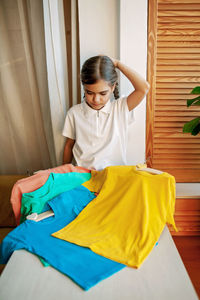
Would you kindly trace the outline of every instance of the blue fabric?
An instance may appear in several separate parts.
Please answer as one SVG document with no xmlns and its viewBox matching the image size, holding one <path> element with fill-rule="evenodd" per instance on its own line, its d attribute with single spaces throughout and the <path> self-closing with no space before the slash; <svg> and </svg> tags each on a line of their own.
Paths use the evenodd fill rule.
<svg viewBox="0 0 200 300">
<path fill-rule="evenodd" d="M 39 222 L 27 220 L 7 235 L 2 242 L 0 249 L 0 263 L 6 263 L 14 250 L 25 249 L 42 257 L 55 268 L 70 277 L 75 282 L 85 290 L 87 290 L 102 280 L 125 267 L 123 264 L 118 263 L 96 254 L 88 248 L 85 248 L 51 236 L 52 233 L 61 229 L 71 222 L 91 200 L 95 198 L 94 194 L 82 185 L 72 190 L 63 193 L 48 202 L 49 207 L 53 210 L 55 215 Z"/>
<path fill-rule="evenodd" d="M 71 172 L 67 173 L 50 173 L 48 178 L 44 185 L 37 189 L 32 192 L 22 194 L 21 205 L 21 213 L 20 224 L 26 220 L 26 216 L 32 213 L 40 213 L 45 211 L 49 209 L 49 207 L 46 203 L 50 200 L 62 193 L 73 189 L 79 186 L 83 183 L 91 178 L 91 173 L 86 173 Z M 50 264 L 40 257 L 39 258 L 42 264 L 47 268 Z"/>
</svg>

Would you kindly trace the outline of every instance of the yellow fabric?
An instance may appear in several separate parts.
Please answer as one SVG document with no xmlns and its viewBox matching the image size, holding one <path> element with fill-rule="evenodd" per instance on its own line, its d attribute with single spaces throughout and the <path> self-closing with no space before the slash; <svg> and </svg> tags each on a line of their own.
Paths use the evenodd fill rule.
<svg viewBox="0 0 200 300">
<path fill-rule="evenodd" d="M 100 193 L 95 200 L 89 203 L 86 208 L 82 211 L 74 221 L 61 230 L 53 234 L 53 236 L 82 246 L 88 247 L 96 253 L 108 258 L 135 268 L 139 267 L 155 245 L 167 221 L 176 228 L 173 216 L 175 203 L 175 178 L 166 172 L 158 175 L 153 175 L 147 172 L 139 171 L 133 166 L 112 166 L 100 171 L 92 171 L 92 175 L 91 179 L 83 184 L 86 187 L 91 191 Z"/>
</svg>

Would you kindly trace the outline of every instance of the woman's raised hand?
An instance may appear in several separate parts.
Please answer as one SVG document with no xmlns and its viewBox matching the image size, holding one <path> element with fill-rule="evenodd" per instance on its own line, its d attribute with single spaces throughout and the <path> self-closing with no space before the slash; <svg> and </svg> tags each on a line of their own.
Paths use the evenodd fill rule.
<svg viewBox="0 0 200 300">
<path fill-rule="evenodd" d="M 114 58 L 110 57 L 110 58 L 112 61 L 116 69 L 117 66 L 118 68 L 118 62 L 120 61 Z"/>
<path fill-rule="evenodd" d="M 119 60 L 116 59 L 109 56 L 108 56 L 112 61 L 115 67 L 116 68 L 118 64 Z M 106 56 L 103 54 L 99 54 L 99 56 Z"/>
</svg>

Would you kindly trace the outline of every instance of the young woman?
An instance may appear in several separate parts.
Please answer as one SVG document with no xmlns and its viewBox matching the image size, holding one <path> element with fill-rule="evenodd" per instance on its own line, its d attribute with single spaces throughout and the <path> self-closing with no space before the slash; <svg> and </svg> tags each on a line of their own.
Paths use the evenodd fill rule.
<svg viewBox="0 0 200 300">
<path fill-rule="evenodd" d="M 63 131 L 63 135 L 67 138 L 64 150 L 63 163 L 71 163 L 73 156 L 77 165 L 90 169 L 100 170 L 108 166 L 117 165 L 126 165 L 126 150 L 128 127 L 133 120 L 133 114 L 130 112 L 142 101 L 149 89 L 149 83 L 137 73 L 130 68 L 119 61 L 105 56 L 94 56 L 87 60 L 83 65 L 81 72 L 81 79 L 84 90 L 84 101 L 80 104 L 76 105 L 69 109 L 66 118 Z M 123 98 L 119 98 L 117 78 L 118 79 L 116 69 L 119 69 L 127 78 L 133 86 L 134 90 L 131 94 Z M 112 101 L 110 99 L 113 92 L 116 100 Z"/>
</svg>

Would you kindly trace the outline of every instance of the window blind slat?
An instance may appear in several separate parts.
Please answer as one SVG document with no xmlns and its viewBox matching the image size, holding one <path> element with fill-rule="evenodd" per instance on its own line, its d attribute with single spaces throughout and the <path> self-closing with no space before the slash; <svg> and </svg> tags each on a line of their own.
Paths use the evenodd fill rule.
<svg viewBox="0 0 200 300">
<path fill-rule="evenodd" d="M 185 89 L 186 88 L 190 89 L 190 92 L 194 86 L 194 84 L 192 83 L 187 83 L 187 81 L 184 85 L 184 88 L 182 84 L 183 83 L 176 82 L 172 82 L 170 85 L 171 88 L 181 88 Z M 157 85 L 156 83 L 157 88 L 163 88 L 167 89 L 169 86 L 169 84 L 167 83 L 160 82 L 162 83 L 157 82 Z M 192 99 L 190 94 L 186 95 L 188 100 L 189 99 L 191 98 Z M 182 96 L 183 97 L 183 93 Z M 181 98 L 183 99 L 185 98 Z"/>
<path fill-rule="evenodd" d="M 184 144 L 184 143 L 188 144 L 192 143 L 193 144 L 198 144 L 200 147 L 200 140 L 196 139 L 192 139 L 192 140 L 185 138 L 181 138 L 177 139 L 179 138 L 174 139 L 166 138 L 158 138 L 156 139 L 155 137 L 154 141 L 155 145 L 158 144 L 174 144 L 172 143 L 179 144 Z"/>
<path fill-rule="evenodd" d="M 175 111 L 170 111 L 170 116 L 186 116 L 197 117 L 199 116 L 199 112 L 198 111 L 196 112 L 191 112 L 188 108 L 188 111 L 179 111 L 173 112 Z M 169 116 L 169 112 L 167 111 L 156 111 L 155 114 L 157 116 Z"/>
<path fill-rule="evenodd" d="M 166 1 L 162 3 L 163 2 L 158 1 L 158 11 L 168 10 L 183 11 L 193 11 L 200 10 L 200 4 L 198 0 L 194 1 L 186 1 L 188 2 L 183 1 L 179 1 L 172 3 L 174 4 L 168 3 Z"/>
<path fill-rule="evenodd" d="M 182 23 L 192 23 L 196 22 L 199 23 L 199 17 L 200 15 L 196 16 L 186 16 L 180 15 L 182 16 L 178 15 L 180 16 L 174 16 L 170 17 L 166 16 L 158 16 L 158 24 L 165 23 L 175 23 L 173 22 Z"/>
<path fill-rule="evenodd" d="M 183 32 L 182 35 L 157 35 L 157 40 L 158 42 L 163 41 L 167 41 L 172 42 L 174 41 L 179 42 L 184 41 L 188 42 L 189 41 L 193 42 L 200 41 L 200 36 L 196 35 L 197 36 L 189 35 L 183 35 Z"/>
<path fill-rule="evenodd" d="M 176 35 L 187 36 L 189 35 L 193 36 L 198 35 L 199 37 L 200 33 L 200 30 L 197 29 L 195 30 L 185 28 L 184 30 L 180 29 L 170 29 L 172 30 L 166 29 L 167 30 L 159 29 L 158 28 L 157 35 L 163 35 L 161 36 L 168 35 L 174 35 L 178 36 Z"/>
<path fill-rule="evenodd" d="M 200 66 L 200 60 L 194 59 L 193 57 L 189 59 L 179 60 L 179 61 L 178 65 L 181 66 L 181 65 L 184 66 Z M 168 65 L 175 66 L 173 65 L 177 66 L 177 60 L 171 59 L 158 59 L 157 57 L 157 65 Z"/>
<path fill-rule="evenodd" d="M 184 30 L 189 29 L 193 30 L 194 28 L 194 30 L 199 29 L 199 25 L 200 23 L 191 23 L 187 22 L 183 23 L 173 22 L 175 23 L 166 23 L 168 24 L 162 23 L 158 23 L 158 29 L 160 30 L 164 30 L 166 29 L 171 30 L 175 29 L 176 30 L 182 29 Z"/>
<path fill-rule="evenodd" d="M 182 4 L 184 3 L 189 5 L 199 3 L 199 0 L 158 0 L 159 5 L 160 4 L 164 3 L 162 4 Z"/>
<path fill-rule="evenodd" d="M 175 102 L 173 106 L 167 105 L 159 105 L 159 103 L 156 103 L 155 111 L 181 111 L 194 112 L 198 111 L 200 114 L 200 110 L 199 106 L 192 106 L 189 108 L 186 107 L 186 105 L 177 105 Z"/>
</svg>

